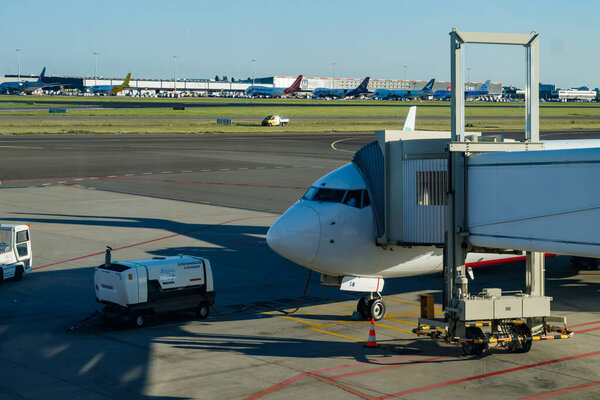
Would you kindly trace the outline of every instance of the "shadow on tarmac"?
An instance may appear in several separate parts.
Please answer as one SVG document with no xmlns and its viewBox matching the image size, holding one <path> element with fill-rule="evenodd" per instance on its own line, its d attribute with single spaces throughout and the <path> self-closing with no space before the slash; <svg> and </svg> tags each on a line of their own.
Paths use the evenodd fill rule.
<svg viewBox="0 0 600 400">
<path fill-rule="evenodd" d="M 159 362 L 162 372 L 172 363 L 174 371 L 181 371 L 180 358 L 165 349 L 229 352 L 251 356 L 270 356 L 314 358 L 354 357 L 355 361 L 368 362 L 367 355 L 384 354 L 448 353 L 448 348 L 428 339 L 394 340 L 386 343 L 374 352 L 354 343 L 330 338 L 315 340 L 276 337 L 265 335 L 190 332 L 186 327 L 193 318 L 191 313 L 182 312 L 150 319 L 147 329 L 131 329 L 122 321 L 108 326 L 94 321 L 69 334 L 66 329 L 99 308 L 94 299 L 92 266 L 58 270 L 40 270 L 28 275 L 20 282 L 5 282 L 0 291 L 0 375 L 5 383 L 0 385 L 0 392 L 16 398 L 41 396 L 43 383 L 47 388 L 46 398 L 64 398 L 64 393 L 103 396 L 121 399 L 172 399 L 181 397 L 150 396 L 143 393 L 159 379 L 151 374 L 150 363 Z M 150 253 L 154 255 L 187 254 L 209 258 L 213 267 L 218 307 L 224 312 L 233 311 L 243 305 L 268 302 L 286 308 L 293 308 L 299 303 L 307 273 L 305 269 L 278 256 L 268 248 L 263 238 L 267 230 L 265 226 L 187 224 L 158 218 L 132 218 L 23 213 L 29 222 L 165 230 L 205 242 L 210 246 L 162 247 Z M 598 271 L 585 272 L 566 269 L 567 257 L 557 257 L 546 260 L 547 293 L 555 298 L 553 308 L 556 313 L 575 311 L 597 312 L 599 282 Z M 469 290 L 474 293 L 485 287 L 501 287 L 505 290 L 523 290 L 525 283 L 524 262 L 477 268 Z M 437 304 L 441 302 L 441 273 L 387 280 L 385 295 L 404 295 L 403 300 L 416 301 L 415 291 L 434 294 Z M 318 274 L 313 274 L 305 305 L 325 304 L 352 299 L 356 296 L 318 285 Z M 193 327 L 231 321 L 248 321 L 275 317 L 255 310 L 223 318 L 209 317 L 207 321 L 195 322 Z M 342 321 L 351 317 L 313 314 L 301 318 L 316 321 Z M 76 261 L 81 265 L 96 265 L 103 262 L 103 256 Z M 114 247 L 130 244 L 106 242 Z M 167 381 L 174 378 L 170 375 L 165 377 Z"/>
</svg>

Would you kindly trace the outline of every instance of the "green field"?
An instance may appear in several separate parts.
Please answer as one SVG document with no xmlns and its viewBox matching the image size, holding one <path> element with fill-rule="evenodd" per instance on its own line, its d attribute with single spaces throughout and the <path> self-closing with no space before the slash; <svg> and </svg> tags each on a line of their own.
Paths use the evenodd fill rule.
<svg viewBox="0 0 600 400">
<path fill-rule="evenodd" d="M 0 134 L 62 133 L 173 133 L 284 132 L 368 132 L 384 129 L 400 129 L 409 106 L 418 105 L 416 128 L 423 130 L 450 130 L 450 102 L 400 102 L 357 100 L 322 101 L 293 99 L 232 99 L 210 98 L 146 99 L 111 97 L 55 97 L 33 96 L 0 96 Z M 595 103 L 541 103 L 540 108 L 540 130 L 600 130 L 600 106 Z M 524 103 L 482 103 L 468 102 L 465 109 L 467 130 L 475 131 L 524 130 Z M 268 114 L 278 114 L 291 120 L 290 124 L 285 127 L 262 127 L 259 122 Z M 68 108 L 68 114 L 50 114 L 47 108 Z M 234 125 L 217 125 L 216 118 L 231 118 Z M 186 110 L 172 110 L 172 104 L 185 104 Z"/>
</svg>

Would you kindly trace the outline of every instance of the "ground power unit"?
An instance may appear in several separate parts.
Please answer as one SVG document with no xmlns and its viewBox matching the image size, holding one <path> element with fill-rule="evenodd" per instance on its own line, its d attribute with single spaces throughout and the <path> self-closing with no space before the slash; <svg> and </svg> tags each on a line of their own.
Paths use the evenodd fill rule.
<svg viewBox="0 0 600 400">
<path fill-rule="evenodd" d="M 125 317 L 137 326 L 143 326 L 148 315 L 183 310 L 195 311 L 199 318 L 203 319 L 208 316 L 210 308 L 214 303 L 215 295 L 212 271 L 209 260 L 203 258 L 183 255 L 126 261 L 110 262 L 110 253 L 107 251 L 107 262 L 95 268 L 94 283 L 97 301 L 105 306 L 100 314 L 104 319 L 108 320 L 118 317 Z"/>
</svg>

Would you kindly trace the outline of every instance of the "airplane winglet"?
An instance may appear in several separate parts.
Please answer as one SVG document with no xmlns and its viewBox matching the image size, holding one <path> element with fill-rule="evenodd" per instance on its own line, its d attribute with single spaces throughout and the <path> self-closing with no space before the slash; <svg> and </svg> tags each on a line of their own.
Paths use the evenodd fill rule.
<svg viewBox="0 0 600 400">
<path fill-rule="evenodd" d="M 413 131 L 415 130 L 416 110 L 417 106 L 415 106 L 410 107 L 410 108 L 404 124 L 403 131 Z"/>
</svg>

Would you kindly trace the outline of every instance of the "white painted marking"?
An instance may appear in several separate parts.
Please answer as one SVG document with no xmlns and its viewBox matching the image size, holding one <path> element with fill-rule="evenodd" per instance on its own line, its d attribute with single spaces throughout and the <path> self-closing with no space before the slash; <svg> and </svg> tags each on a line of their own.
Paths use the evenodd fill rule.
<svg viewBox="0 0 600 400">
<path fill-rule="evenodd" d="M 164 174 L 170 174 L 173 172 L 169 171 L 164 171 L 160 173 Z"/>
<path fill-rule="evenodd" d="M 126 174 L 123 176 L 132 176 L 135 174 Z"/>
<path fill-rule="evenodd" d="M 224 169 L 219 169 L 219 171 L 229 171 L 229 168 L 222 168 Z"/>
<path fill-rule="evenodd" d="M 41 185 L 43 186 L 48 186 L 52 183 L 45 183 L 43 184 Z"/>
<path fill-rule="evenodd" d="M 60 181 L 57 183 L 62 184 L 63 184 L 67 182 L 68 181 Z"/>
<path fill-rule="evenodd" d="M 117 176 L 115 175 L 112 175 L 107 177 L 111 178 L 115 178 Z"/>
<path fill-rule="evenodd" d="M 209 172 L 212 170 L 208 169 L 203 169 L 200 171 L 205 172 Z"/>
<path fill-rule="evenodd" d="M 82 178 L 78 178 L 74 179 L 74 181 L 81 181 L 84 179 Z"/>
<path fill-rule="evenodd" d="M 180 172 L 185 173 L 190 173 L 194 171 L 189 170 L 183 170 Z"/>
<path fill-rule="evenodd" d="M 96 177 L 91 177 L 88 179 L 93 180 L 99 179 Z"/>
<path fill-rule="evenodd" d="M 240 167 L 242 168 L 238 168 L 238 170 L 248 170 L 248 168 L 244 167 Z"/>
<path fill-rule="evenodd" d="M 152 175 L 152 172 L 144 172 L 143 175 Z"/>
</svg>

